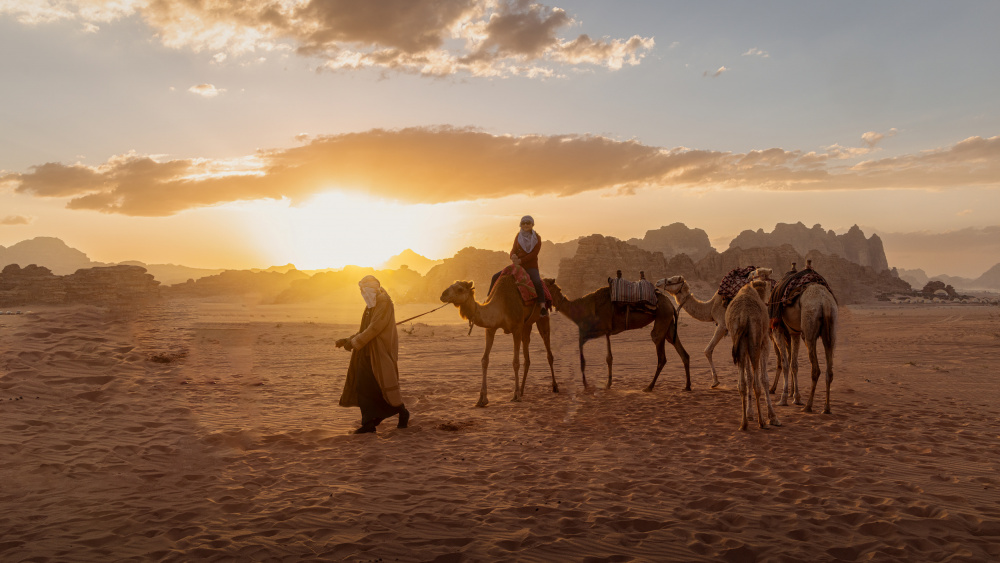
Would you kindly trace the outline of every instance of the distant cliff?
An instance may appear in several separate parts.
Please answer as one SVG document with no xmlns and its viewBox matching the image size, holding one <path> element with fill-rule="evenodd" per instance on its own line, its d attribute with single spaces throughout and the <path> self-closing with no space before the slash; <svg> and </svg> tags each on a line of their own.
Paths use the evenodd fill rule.
<svg viewBox="0 0 1000 563">
<path fill-rule="evenodd" d="M 575 298 L 607 285 L 607 278 L 616 276 L 616 270 L 621 270 L 624 278 L 638 280 L 640 271 L 645 272 L 645 277 L 652 281 L 666 276 L 668 271 L 666 260 L 661 252 L 650 252 L 615 238 L 596 234 L 579 239 L 577 253 L 573 257 L 563 259 L 560 265 L 557 280 L 567 295 Z"/>
<path fill-rule="evenodd" d="M 52 305 L 78 303 L 97 304 L 111 304 L 158 298 L 160 294 L 160 283 L 140 267 L 123 265 L 80 269 L 70 275 L 60 276 L 54 274 L 47 268 L 32 264 L 22 268 L 16 264 L 9 264 L 0 271 L 0 307 L 10 307 L 37 304 L 48 304 Z"/>
<path fill-rule="evenodd" d="M 278 295 L 289 288 L 294 281 L 305 279 L 308 275 L 297 270 L 291 270 L 283 273 L 271 271 L 227 270 L 213 276 L 208 276 L 178 284 L 165 287 L 164 294 L 168 296 L 201 297 L 230 296 L 242 296 L 251 295 L 263 302 L 270 302 Z"/>
<path fill-rule="evenodd" d="M 863 266 L 868 266 L 878 273 L 889 268 L 881 238 L 874 234 L 868 239 L 858 226 L 854 225 L 846 234 L 838 235 L 832 230 L 826 231 L 818 224 L 810 229 L 800 222 L 793 224 L 778 223 L 770 234 L 760 229 L 756 231 L 746 230 L 731 241 L 729 248 L 777 247 L 786 244 L 791 245 L 799 254 L 804 255 L 813 250 L 817 250 L 826 255 L 836 255 Z"/>
<path fill-rule="evenodd" d="M 361 302 L 361 297 L 358 282 L 367 275 L 374 275 L 395 301 L 401 301 L 422 279 L 422 275 L 404 265 L 397 269 L 376 270 L 372 268 L 349 266 L 340 271 L 319 273 L 307 278 L 292 281 L 288 288 L 279 293 L 274 300 L 275 303 L 291 303 L 330 300 L 341 300 L 346 297 Z"/>
<path fill-rule="evenodd" d="M 432 260 L 421 255 L 410 249 L 407 249 L 399 254 L 392 257 L 382 264 L 381 270 L 394 270 L 405 266 L 410 270 L 414 271 L 421 275 L 426 274 L 431 268 L 442 263 L 442 260 Z"/>
<path fill-rule="evenodd" d="M 511 263 L 507 251 L 492 251 L 468 247 L 461 250 L 454 256 L 445 260 L 439 265 L 433 267 L 410 291 L 405 297 L 405 302 L 438 302 L 443 291 L 454 282 L 460 280 L 470 280 L 475 283 L 477 300 L 485 301 L 492 275 Z"/>
<path fill-rule="evenodd" d="M 69 275 L 80 269 L 109 265 L 93 261 L 83 252 L 67 245 L 61 239 L 52 237 L 37 237 L 32 239 L 19 242 L 9 247 L 0 246 L 0 268 L 10 264 L 33 264 L 46 268 L 56 275 Z"/>
<path fill-rule="evenodd" d="M 653 230 L 648 230 L 642 239 L 635 238 L 625 241 L 641 249 L 653 252 L 660 252 L 668 259 L 680 254 L 685 254 L 695 261 L 699 260 L 715 250 L 711 245 L 708 235 L 704 230 L 696 228 L 689 228 L 683 223 L 678 222 Z"/>
</svg>

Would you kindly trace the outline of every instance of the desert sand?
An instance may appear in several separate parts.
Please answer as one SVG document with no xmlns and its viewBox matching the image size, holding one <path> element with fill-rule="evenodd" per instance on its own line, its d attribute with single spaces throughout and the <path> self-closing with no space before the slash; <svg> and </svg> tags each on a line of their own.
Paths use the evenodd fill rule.
<svg viewBox="0 0 1000 563">
<path fill-rule="evenodd" d="M 800 407 L 776 407 L 782 427 L 739 431 L 739 401 L 727 337 L 715 352 L 723 385 L 714 390 L 703 353 L 713 327 L 681 314 L 680 336 L 692 359 L 693 392 L 684 392 L 682 364 L 669 346 L 667 365 L 652 393 L 642 393 L 656 366 L 647 328 L 613 337 L 615 385 L 605 390 L 604 342 L 594 340 L 586 346 L 590 391 L 581 388 L 575 325 L 559 314 L 553 319 L 553 343 L 560 393 L 552 394 L 541 340 L 531 342 L 533 360 L 524 402 L 512 403 L 511 338 L 498 336 L 491 363 L 489 407 L 477 409 L 484 330 L 469 331 L 451 306 L 400 328 L 401 385 L 413 419 L 406 430 L 388 420 L 375 435 L 352 435 L 360 411 L 336 407 L 350 355 L 332 344 L 356 331 L 360 308 L 262 306 L 170 300 L 145 308 L 60 307 L 0 319 L 0 561 L 303 561 L 987 561 L 1000 559 L 1000 384 L 1000 309 L 980 306 L 892 305 L 842 307 L 831 415 L 803 413 Z M 399 320 L 437 304 L 399 306 Z M 809 389 L 808 362 L 803 351 L 801 385 Z"/>
</svg>

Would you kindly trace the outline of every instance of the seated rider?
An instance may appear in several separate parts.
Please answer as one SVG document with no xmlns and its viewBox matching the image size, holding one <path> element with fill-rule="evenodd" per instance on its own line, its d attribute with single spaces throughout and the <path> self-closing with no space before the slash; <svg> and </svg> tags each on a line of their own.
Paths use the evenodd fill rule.
<svg viewBox="0 0 1000 563">
<path fill-rule="evenodd" d="M 520 230 L 515 238 L 510 255 L 512 263 L 525 269 L 532 281 L 536 291 L 537 297 L 536 303 L 540 304 L 540 316 L 547 316 L 548 313 L 545 304 L 544 286 L 538 268 L 538 257 L 542 241 L 534 230 L 534 221 L 531 216 L 527 215 L 520 220 Z M 498 273 L 493 276 L 490 286 L 490 291 L 500 274 Z"/>
</svg>

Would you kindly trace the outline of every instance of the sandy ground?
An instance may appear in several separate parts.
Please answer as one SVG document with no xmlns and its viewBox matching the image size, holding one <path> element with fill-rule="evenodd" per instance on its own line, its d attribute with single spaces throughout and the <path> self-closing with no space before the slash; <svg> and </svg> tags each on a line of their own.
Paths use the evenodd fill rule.
<svg viewBox="0 0 1000 563">
<path fill-rule="evenodd" d="M 586 347 L 591 391 L 580 385 L 575 325 L 557 314 L 553 339 L 560 393 L 552 393 L 540 337 L 531 342 L 533 361 L 524 402 L 512 403 L 511 339 L 498 337 L 492 358 L 489 407 L 477 409 L 484 330 L 468 332 L 451 306 L 400 332 L 403 395 L 414 417 L 406 430 L 387 420 L 376 435 L 352 435 L 360 411 L 336 407 L 350 355 L 333 347 L 334 339 L 353 334 L 362 311 L 171 301 L 140 310 L 110 310 L 92 307 L 38 309 L 32 315 L 0 316 L 0 561 L 222 560 L 227 561 L 994 561 L 1000 559 L 1000 384 L 1000 310 L 995 307 L 910 305 L 843 308 L 831 415 L 801 413 L 801 407 L 776 407 L 783 427 L 738 432 L 739 404 L 727 338 L 715 352 L 724 385 L 714 391 L 703 351 L 713 327 L 681 314 L 681 338 L 692 358 L 693 392 L 684 392 L 681 362 L 669 346 L 667 365 L 653 393 L 643 393 L 656 364 L 647 329 L 614 337 L 615 381 L 605 390 L 604 343 L 595 340 Z M 399 319 L 434 305 L 400 306 Z"/>
</svg>

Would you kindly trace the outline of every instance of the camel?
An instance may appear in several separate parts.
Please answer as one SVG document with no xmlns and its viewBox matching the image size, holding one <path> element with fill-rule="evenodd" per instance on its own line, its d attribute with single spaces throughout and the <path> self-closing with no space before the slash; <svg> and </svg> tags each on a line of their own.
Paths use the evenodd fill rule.
<svg viewBox="0 0 1000 563">
<path fill-rule="evenodd" d="M 725 320 L 732 337 L 732 357 L 739 370 L 738 388 L 741 400 L 742 414 L 740 430 L 748 430 L 748 421 L 751 416 L 750 389 L 752 388 L 756 406 L 759 428 L 765 428 L 764 420 L 759 398 L 763 392 L 767 409 L 768 419 L 772 426 L 780 426 L 767 391 L 769 386 L 766 367 L 768 354 L 769 322 L 768 310 L 764 300 L 766 292 L 770 289 L 769 282 L 762 280 L 756 280 L 747 284 L 736 294 L 726 309 Z"/>
<path fill-rule="evenodd" d="M 474 285 L 472 281 L 457 281 L 444 290 L 440 298 L 442 302 L 455 304 L 462 318 L 470 321 L 470 328 L 474 325 L 486 328 L 486 344 L 482 362 L 482 385 L 477 407 L 488 406 L 487 377 L 489 358 L 496 331 L 502 329 L 513 336 L 514 348 L 513 368 L 514 372 L 514 395 L 512 401 L 520 401 L 524 391 L 524 386 L 530 364 L 529 345 L 532 325 L 536 325 L 545 345 L 552 381 L 552 392 L 558 392 L 558 385 L 555 378 L 550 341 L 550 316 L 539 316 L 540 307 L 537 303 L 525 304 L 512 276 L 500 276 L 485 303 L 480 304 L 475 300 Z M 520 345 L 524 345 L 524 372 L 520 387 L 518 381 Z"/>
<path fill-rule="evenodd" d="M 779 355 L 779 368 L 784 372 L 784 386 L 779 405 L 787 405 L 790 392 L 794 395 L 794 404 L 802 405 L 797 378 L 800 337 L 805 340 L 812 369 L 812 384 L 808 400 L 803 411 L 812 412 L 815 390 L 821 372 L 817 349 L 817 339 L 822 338 L 826 360 L 826 399 L 823 414 L 830 414 L 830 388 L 833 378 L 833 359 L 836 342 L 836 326 L 838 314 L 838 305 L 830 291 L 820 283 L 809 284 L 793 303 L 784 306 L 780 319 L 774 332 L 781 351 Z M 777 384 L 777 377 L 769 390 L 774 394 Z"/>
<path fill-rule="evenodd" d="M 713 352 L 718 343 L 725 337 L 728 331 L 725 318 L 726 308 L 724 297 L 717 292 L 707 301 L 702 301 L 694 297 L 687 282 L 680 274 L 657 282 L 657 287 L 673 296 L 678 305 L 678 309 L 683 309 L 694 319 L 705 322 L 716 322 L 716 329 L 711 340 L 704 351 L 710 365 L 713 379 L 711 387 L 715 388 L 720 384 L 715 366 L 713 362 Z"/>
<path fill-rule="evenodd" d="M 610 336 L 628 330 L 638 329 L 653 323 L 653 328 L 650 334 L 657 350 L 657 366 L 653 379 L 644 391 L 651 392 L 666 362 L 664 341 L 669 341 L 678 353 L 684 365 L 686 380 L 685 391 L 691 391 L 689 357 L 677 334 L 677 313 L 668 299 L 659 299 L 655 313 L 638 310 L 626 312 L 624 307 L 617 307 L 612 303 L 609 287 L 603 287 L 579 299 L 571 300 L 566 297 L 554 279 L 548 278 L 543 280 L 551 293 L 555 309 L 572 320 L 579 327 L 579 340 L 581 371 L 584 388 L 587 388 L 583 347 L 587 340 L 604 336 L 607 343 L 607 355 L 608 377 L 606 389 L 611 387 L 613 358 L 611 347 Z"/>
</svg>

